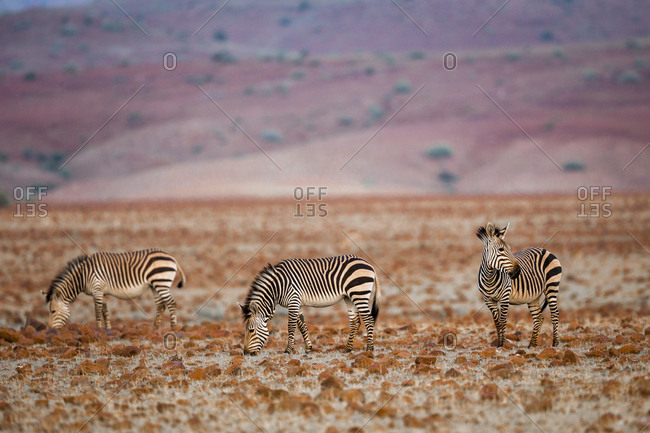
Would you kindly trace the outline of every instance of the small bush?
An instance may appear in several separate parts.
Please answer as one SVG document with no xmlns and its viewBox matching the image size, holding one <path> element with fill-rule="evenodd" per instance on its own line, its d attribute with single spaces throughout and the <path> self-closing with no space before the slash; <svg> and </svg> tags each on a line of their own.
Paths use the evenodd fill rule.
<svg viewBox="0 0 650 433">
<path fill-rule="evenodd" d="M 32 71 L 28 71 L 23 74 L 23 80 L 28 81 L 35 81 L 37 77 L 37 76 L 36 72 Z"/>
<path fill-rule="evenodd" d="M 438 174 L 438 179 L 442 182 L 449 185 L 457 181 L 458 179 L 456 175 L 451 172 L 447 171 L 443 171 Z"/>
<path fill-rule="evenodd" d="M 227 33 L 223 30 L 218 30 L 214 33 L 213 37 L 216 41 L 223 42 L 227 41 L 228 39 Z"/>
<path fill-rule="evenodd" d="M 437 160 L 449 158 L 453 157 L 453 153 L 450 147 L 447 143 L 440 143 L 426 151 L 426 156 L 431 159 Z"/>
<path fill-rule="evenodd" d="M 640 50 L 642 47 L 641 43 L 638 40 L 634 39 L 629 39 L 625 41 L 625 48 L 626 48 L 630 50 Z"/>
<path fill-rule="evenodd" d="M 353 124 L 353 120 L 351 117 L 347 116 L 343 116 L 341 117 L 340 117 L 338 122 L 339 126 L 346 127 L 348 127 L 352 125 Z"/>
<path fill-rule="evenodd" d="M 370 106 L 368 110 L 370 118 L 373 122 L 378 120 L 382 118 L 384 115 L 384 110 L 378 105 L 374 104 Z"/>
<path fill-rule="evenodd" d="M 544 42 L 550 42 L 554 40 L 554 35 L 552 31 L 548 30 L 544 30 L 540 35 L 540 40 Z"/>
<path fill-rule="evenodd" d="M 0 151 L 0 162 L 4 163 L 5 162 L 8 160 L 8 156 L 6 152 L 2 151 L 1 153 Z"/>
<path fill-rule="evenodd" d="M 71 24 L 66 24 L 61 30 L 60 34 L 64 37 L 72 37 L 77 35 L 78 32 L 77 27 Z"/>
<path fill-rule="evenodd" d="M 371 76 L 375 74 L 375 68 L 372 66 L 368 66 L 364 68 L 364 74 L 368 76 Z"/>
<path fill-rule="evenodd" d="M 628 70 L 620 73 L 617 77 L 617 82 L 620 84 L 639 84 L 642 80 L 641 75 L 636 71 L 632 70 Z"/>
<path fill-rule="evenodd" d="M 396 82 L 396 83 L 394 87 L 394 91 L 397 93 L 410 93 L 412 90 L 412 86 L 407 80 L 401 79 Z"/>
<path fill-rule="evenodd" d="M 255 92 L 255 88 L 252 86 L 248 86 L 246 87 L 245 87 L 243 92 L 245 96 L 246 95 L 253 95 Z"/>
<path fill-rule="evenodd" d="M 565 58 L 566 60 L 566 55 L 565 51 L 561 48 L 557 48 L 552 51 L 552 53 L 553 57 L 564 60 Z"/>
<path fill-rule="evenodd" d="M 200 76 L 190 75 L 186 76 L 186 82 L 193 84 L 202 85 L 211 82 L 213 79 L 213 74 L 206 74 L 202 76 Z"/>
<path fill-rule="evenodd" d="M 213 62 L 227 64 L 232 64 L 236 63 L 237 59 L 236 58 L 232 52 L 228 50 L 221 50 L 213 54 L 211 58 Z"/>
<path fill-rule="evenodd" d="M 94 20 L 92 16 L 87 15 L 83 17 L 83 24 L 88 27 L 93 25 L 94 24 Z"/>
<path fill-rule="evenodd" d="M 422 51 L 411 51 L 409 54 L 409 58 L 412 60 L 421 60 L 425 58 L 426 56 L 426 54 Z"/>
<path fill-rule="evenodd" d="M 521 53 L 513 51 L 509 51 L 511 52 L 506 53 L 506 58 L 507 60 L 512 62 L 521 60 L 522 56 Z"/>
<path fill-rule="evenodd" d="M 121 22 L 117 21 L 107 20 L 103 21 L 102 20 L 101 26 L 103 31 L 110 33 L 120 33 L 124 31 L 124 27 Z"/>
<path fill-rule="evenodd" d="M 143 117 L 141 113 L 136 111 L 137 112 L 130 112 L 127 116 L 127 123 L 129 127 L 137 127 L 142 125 L 143 123 Z"/>
<path fill-rule="evenodd" d="M 569 172 L 576 172 L 581 171 L 585 169 L 585 165 L 581 162 L 576 160 L 570 160 L 572 161 L 567 161 L 563 166 L 564 171 Z"/>
<path fill-rule="evenodd" d="M 304 79 L 306 75 L 305 71 L 301 69 L 298 69 L 291 74 L 291 78 L 294 80 L 299 81 Z"/>
<path fill-rule="evenodd" d="M 298 11 L 300 12 L 304 12 L 310 9 L 311 9 L 311 5 L 308 1 L 302 0 L 298 5 Z"/>
<path fill-rule="evenodd" d="M 13 24 L 12 29 L 15 33 L 16 32 L 27 30 L 31 28 L 31 22 L 22 20 L 17 22 Z"/>
<path fill-rule="evenodd" d="M 278 25 L 285 28 L 291 25 L 292 21 L 290 17 L 282 16 L 278 21 Z"/>
<path fill-rule="evenodd" d="M 74 74 L 78 72 L 78 68 L 75 64 L 71 63 L 67 63 L 63 68 L 64 72 L 68 74 Z"/>
<path fill-rule="evenodd" d="M 9 69 L 12 70 L 18 70 L 23 68 L 24 66 L 23 62 L 20 60 L 14 59 L 10 61 L 9 65 Z"/>
<path fill-rule="evenodd" d="M 0 190 L 0 207 L 6 207 L 11 205 L 13 201 L 11 196 L 5 191 L 1 189 Z"/>
<path fill-rule="evenodd" d="M 281 132 L 276 130 L 266 130 L 261 133 L 261 139 L 267 142 L 272 143 L 279 143 L 283 142 L 283 136 Z"/>
<path fill-rule="evenodd" d="M 582 71 L 582 78 L 587 81 L 592 81 L 600 79 L 602 76 L 600 72 L 592 69 L 587 69 Z"/>
</svg>

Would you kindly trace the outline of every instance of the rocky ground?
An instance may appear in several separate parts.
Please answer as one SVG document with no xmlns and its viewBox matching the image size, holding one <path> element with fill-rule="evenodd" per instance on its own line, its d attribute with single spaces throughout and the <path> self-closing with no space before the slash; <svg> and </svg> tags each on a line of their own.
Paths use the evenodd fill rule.
<svg viewBox="0 0 650 433">
<path fill-rule="evenodd" d="M 175 431 L 180 428 L 201 431 L 435 431 L 644 431 L 650 423 L 650 332 L 648 301 L 650 231 L 646 195 L 614 196 L 611 218 L 579 218 L 579 201 L 573 197 L 349 200 L 327 202 L 328 216 L 320 219 L 295 218 L 295 202 L 144 203 L 50 208 L 45 219 L 12 218 L 13 210 L 3 210 L 1 278 L 4 298 L 0 313 L 0 429 L 10 431 Z M 361 336 L 352 354 L 342 352 L 348 330 L 343 306 L 304 312 L 316 350 L 306 355 L 299 338 L 295 355 L 282 354 L 286 341 L 286 318 L 280 310 L 271 323 L 271 337 L 258 357 L 242 357 L 243 330 L 236 302 L 244 299 L 249 283 L 264 264 L 290 257 L 312 257 L 351 252 L 369 258 L 378 270 L 383 297 L 374 354 L 365 352 Z M 173 292 L 179 304 L 180 329 L 171 332 L 166 315 L 161 330 L 152 329 L 154 307 L 150 293 L 131 302 L 109 299 L 114 330 L 95 329 L 90 299 L 80 298 L 72 307 L 71 323 L 61 330 L 46 330 L 47 308 L 40 293 L 66 261 L 85 251 L 133 249 L 158 245 L 176 256 L 188 275 L 187 288 Z M 542 329 L 540 348 L 528 349 L 532 322 L 525 307 L 512 307 L 507 330 L 509 343 L 502 351 L 493 347 L 494 329 L 473 283 L 480 260 L 481 243 L 473 236 L 474 227 L 489 220 L 498 223 L 512 222 L 508 237 L 515 250 L 531 245 L 544 245 L 561 259 L 565 273 L 560 289 L 560 347 L 551 348 L 549 316 Z"/>
</svg>

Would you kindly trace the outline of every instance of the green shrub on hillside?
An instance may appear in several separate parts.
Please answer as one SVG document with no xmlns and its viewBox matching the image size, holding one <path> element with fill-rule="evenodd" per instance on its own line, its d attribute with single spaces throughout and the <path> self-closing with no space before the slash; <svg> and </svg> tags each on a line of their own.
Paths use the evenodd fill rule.
<svg viewBox="0 0 650 433">
<path fill-rule="evenodd" d="M 569 172 L 574 172 L 581 171 L 585 169 L 585 165 L 581 162 L 576 160 L 571 160 L 564 163 L 563 167 L 564 171 Z"/>
<path fill-rule="evenodd" d="M 441 143 L 436 143 L 436 145 L 427 150 L 426 154 L 428 158 L 436 160 L 451 158 L 453 154 L 449 144 L 445 142 L 439 142 Z"/>
</svg>

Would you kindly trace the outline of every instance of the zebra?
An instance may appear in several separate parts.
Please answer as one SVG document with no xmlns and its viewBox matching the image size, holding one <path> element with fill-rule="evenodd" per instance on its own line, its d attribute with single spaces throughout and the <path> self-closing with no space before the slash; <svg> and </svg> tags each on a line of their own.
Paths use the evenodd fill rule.
<svg viewBox="0 0 650 433">
<path fill-rule="evenodd" d="M 498 336 L 498 347 L 502 347 L 505 341 L 505 330 L 509 305 L 527 304 L 533 319 L 533 331 L 528 348 L 537 346 L 537 338 L 544 319 L 543 312 L 548 304 L 553 326 L 553 346 L 559 345 L 558 328 L 559 317 L 558 304 L 558 293 L 562 272 L 561 264 L 555 255 L 543 248 L 528 248 L 513 254 L 508 243 L 504 240 L 509 224 L 503 230 L 488 222 L 488 225 L 477 228 L 476 235 L 484 244 L 482 259 L 478 275 L 478 288 L 483 297 L 485 303 L 491 312 Z"/>
<path fill-rule="evenodd" d="M 294 336 L 297 324 L 304 340 L 306 352 L 311 351 L 312 345 L 302 311 L 302 306 L 323 307 L 334 305 L 343 299 L 346 303 L 349 317 L 350 332 L 345 351 L 352 351 L 354 339 L 363 320 L 367 333 L 366 350 L 370 351 L 374 349 L 373 333 L 380 307 L 380 291 L 376 273 L 371 265 L 365 260 L 354 255 L 343 255 L 334 257 L 310 259 L 291 259 L 282 261 L 275 265 L 267 265 L 254 279 L 244 304 L 240 306 L 243 314 L 245 334 L 244 339 L 244 354 L 256 355 L 262 348 L 269 336 L 267 324 L 274 314 L 276 306 L 280 305 L 288 309 L 288 341 L 285 353 L 294 353 Z"/>
<path fill-rule="evenodd" d="M 155 329 L 160 326 L 164 309 L 169 308 L 171 327 L 175 328 L 177 324 L 176 303 L 170 293 L 170 289 L 178 274 L 178 288 L 182 288 L 186 281 L 183 271 L 175 258 L 158 248 L 121 253 L 98 252 L 89 256 L 85 254 L 71 260 L 52 281 L 46 294 L 46 301 L 50 307 L 49 326 L 53 328 L 62 327 L 70 317 L 69 306 L 81 292 L 93 297 L 97 327 L 102 328 L 102 318 L 106 329 L 111 329 L 109 312 L 104 296 L 110 295 L 120 299 L 132 299 L 141 295 L 150 287 L 154 295 L 157 311 L 154 323 Z"/>
</svg>

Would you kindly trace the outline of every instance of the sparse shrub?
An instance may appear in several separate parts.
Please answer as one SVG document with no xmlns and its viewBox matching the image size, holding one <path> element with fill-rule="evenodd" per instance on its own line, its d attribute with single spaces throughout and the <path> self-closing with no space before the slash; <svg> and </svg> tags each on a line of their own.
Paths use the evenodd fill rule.
<svg viewBox="0 0 650 433">
<path fill-rule="evenodd" d="M 266 130 L 261 133 L 261 139 L 267 142 L 272 143 L 279 143 L 283 142 L 283 136 L 281 132 L 276 130 Z"/>
<path fill-rule="evenodd" d="M 237 60 L 233 53 L 229 50 L 224 49 L 217 52 L 213 54 L 211 58 L 214 62 L 226 64 L 232 64 L 236 63 Z"/>
<path fill-rule="evenodd" d="M 34 159 L 34 153 L 32 149 L 30 148 L 24 148 L 22 152 L 22 155 L 24 159 L 31 160 L 33 157 Z"/>
<path fill-rule="evenodd" d="M 61 30 L 60 34 L 64 37 L 72 37 L 77 35 L 78 32 L 77 27 L 71 24 L 66 24 Z"/>
<path fill-rule="evenodd" d="M 638 40 L 634 39 L 629 39 L 625 41 L 625 48 L 626 48 L 630 50 L 640 50 L 642 47 L 641 43 Z"/>
<path fill-rule="evenodd" d="M 315 68 L 319 66 L 320 66 L 320 60 L 316 58 L 313 58 L 309 60 L 308 65 L 310 67 Z"/>
<path fill-rule="evenodd" d="M 126 59 L 122 59 L 118 64 L 118 67 L 122 68 L 126 68 L 126 67 L 130 66 L 131 63 L 130 60 Z"/>
<path fill-rule="evenodd" d="M 554 119 L 549 119 L 548 121 L 544 123 L 543 128 L 546 132 L 550 132 L 554 129 L 556 122 L 556 120 Z"/>
<path fill-rule="evenodd" d="M 0 162 L 4 163 L 5 162 L 8 160 L 8 156 L 6 152 L 2 151 L 0 153 Z"/>
<path fill-rule="evenodd" d="M 644 59 L 635 59 L 634 63 L 634 67 L 637 69 L 645 69 L 647 66 L 647 61 Z"/>
<path fill-rule="evenodd" d="M 123 75 L 115 75 L 112 80 L 114 84 L 121 84 L 126 82 L 127 81 L 127 77 Z"/>
<path fill-rule="evenodd" d="M 409 58 L 412 60 L 421 60 L 425 58 L 427 56 L 426 55 L 423 51 L 419 51 L 415 50 L 417 51 L 411 51 L 409 54 Z"/>
<path fill-rule="evenodd" d="M 28 71 L 23 74 L 23 80 L 28 81 L 35 81 L 37 77 L 37 75 L 35 71 Z"/>
<path fill-rule="evenodd" d="M 130 112 L 127 116 L 127 123 L 129 127 L 137 127 L 142 125 L 143 123 L 143 117 L 141 113 L 137 111 L 133 112 Z"/>
<path fill-rule="evenodd" d="M 227 41 L 228 39 L 228 37 L 225 31 L 223 30 L 218 30 L 214 33 L 213 37 L 216 41 L 223 42 Z"/>
<path fill-rule="evenodd" d="M 213 79 L 213 74 L 206 74 L 202 76 L 188 75 L 186 78 L 186 82 L 193 84 L 202 85 L 212 81 Z"/>
<path fill-rule="evenodd" d="M 278 25 L 285 28 L 291 25 L 292 21 L 290 17 L 284 16 L 278 20 Z"/>
<path fill-rule="evenodd" d="M 252 86 L 248 86 L 244 88 L 244 95 L 251 95 L 255 93 L 255 88 Z"/>
<path fill-rule="evenodd" d="M 66 155 L 64 152 L 55 152 L 50 155 L 42 154 L 39 153 L 37 160 L 39 161 L 42 168 L 46 170 L 54 172 L 58 172 L 59 168 L 63 163 L 65 161 Z"/>
<path fill-rule="evenodd" d="M 5 191 L 1 189 L 0 190 L 0 207 L 6 207 L 11 205 L 13 201 L 11 196 Z"/>
<path fill-rule="evenodd" d="M 192 147 L 191 152 L 193 155 L 197 155 L 203 152 L 204 148 L 202 145 L 196 145 Z"/>
<path fill-rule="evenodd" d="M 548 30 L 544 30 L 540 35 L 540 40 L 544 42 L 550 42 L 554 40 L 554 35 L 552 31 Z"/>
<path fill-rule="evenodd" d="M 640 75 L 637 71 L 632 70 L 628 70 L 620 73 L 617 77 L 617 82 L 620 84 L 636 84 L 641 83 L 642 79 Z"/>
<path fill-rule="evenodd" d="M 63 69 L 65 73 L 70 74 L 74 74 L 78 72 L 78 68 L 75 64 L 71 63 L 68 63 L 64 65 Z"/>
<path fill-rule="evenodd" d="M 569 172 L 573 172 L 582 171 L 585 169 L 585 165 L 581 162 L 576 160 L 571 160 L 564 163 L 563 167 L 564 171 Z"/>
<path fill-rule="evenodd" d="M 587 81 L 592 81 L 600 79 L 602 76 L 600 72 L 592 69 L 587 69 L 582 71 L 582 78 Z"/>
<path fill-rule="evenodd" d="M 565 51 L 561 48 L 555 48 L 552 52 L 552 56 L 556 58 L 564 60 L 565 58 L 566 60 L 566 55 Z"/>
<path fill-rule="evenodd" d="M 12 28 L 14 32 L 17 32 L 27 30 L 31 28 L 31 22 L 29 21 L 22 20 L 13 24 Z"/>
<path fill-rule="evenodd" d="M 94 20 L 92 16 L 87 15 L 85 16 L 84 16 L 82 21 L 84 25 L 88 27 L 93 25 L 94 24 Z"/>
<path fill-rule="evenodd" d="M 291 78 L 294 80 L 299 81 L 304 79 L 306 75 L 305 71 L 301 69 L 298 69 L 291 74 Z"/>
<path fill-rule="evenodd" d="M 406 80 L 405 79 L 401 79 L 396 82 L 396 83 L 394 87 L 394 91 L 397 93 L 409 93 L 412 91 L 412 87 L 410 83 Z"/>
<path fill-rule="evenodd" d="M 275 90 L 279 93 L 283 95 L 284 95 L 288 94 L 291 88 L 291 83 L 290 83 L 286 81 L 281 81 L 275 86 Z"/>
<path fill-rule="evenodd" d="M 106 21 L 102 21 L 101 26 L 103 31 L 110 33 L 120 33 L 124 31 L 124 27 L 121 22 L 117 21 L 109 20 L 104 20 Z"/>
<path fill-rule="evenodd" d="M 457 176 L 451 172 L 447 171 L 443 171 L 438 174 L 438 179 L 442 182 L 448 185 L 450 185 L 458 180 Z"/>
<path fill-rule="evenodd" d="M 375 122 L 376 121 L 380 119 L 384 116 L 384 110 L 378 105 L 374 104 L 370 106 L 368 110 L 371 121 Z"/>
<path fill-rule="evenodd" d="M 521 60 L 522 56 L 521 53 L 513 51 L 508 51 L 510 52 L 506 53 L 506 58 L 507 60 L 512 62 Z"/>
<path fill-rule="evenodd" d="M 395 63 L 395 57 L 389 54 L 384 54 L 383 53 L 382 58 L 384 62 L 387 66 L 393 66 Z"/>
<path fill-rule="evenodd" d="M 16 59 L 12 59 L 9 64 L 9 69 L 12 70 L 18 70 L 23 68 L 24 64 L 21 60 Z"/>
<path fill-rule="evenodd" d="M 304 12 L 310 9 L 311 9 L 311 5 L 308 1 L 302 0 L 304 1 L 300 1 L 298 5 L 298 11 L 300 12 Z"/>
<path fill-rule="evenodd" d="M 434 146 L 427 150 L 426 155 L 428 158 L 436 160 L 450 158 L 454 155 L 449 144 L 445 142 L 438 142 Z"/>
<path fill-rule="evenodd" d="M 346 127 L 350 126 L 353 124 L 353 120 L 351 117 L 347 116 L 344 116 L 340 117 L 338 122 L 339 126 Z"/>
</svg>

